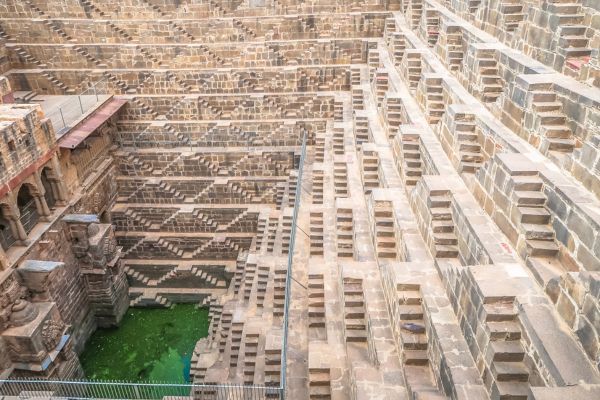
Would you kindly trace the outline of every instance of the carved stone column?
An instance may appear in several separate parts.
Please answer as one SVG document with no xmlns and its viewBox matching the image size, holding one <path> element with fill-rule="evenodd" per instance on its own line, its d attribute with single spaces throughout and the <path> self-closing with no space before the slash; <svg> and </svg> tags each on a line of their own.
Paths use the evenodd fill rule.
<svg viewBox="0 0 600 400">
<path fill-rule="evenodd" d="M 53 188 L 57 206 L 65 206 L 68 202 L 68 196 L 66 188 L 62 174 L 60 169 L 60 165 L 58 159 L 55 154 L 50 161 L 52 168 L 52 175 L 50 180 Z"/>
<path fill-rule="evenodd" d="M 49 208 L 45 198 L 42 194 L 39 194 L 34 196 L 34 200 L 36 203 L 36 207 L 40 215 L 40 219 L 47 222 L 50 221 L 52 213 Z"/>
</svg>

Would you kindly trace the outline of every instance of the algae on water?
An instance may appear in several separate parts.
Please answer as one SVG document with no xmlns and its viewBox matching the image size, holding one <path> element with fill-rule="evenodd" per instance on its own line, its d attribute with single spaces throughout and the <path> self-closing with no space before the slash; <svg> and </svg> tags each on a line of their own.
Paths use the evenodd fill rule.
<svg viewBox="0 0 600 400">
<path fill-rule="evenodd" d="M 93 334 L 80 358 L 87 379 L 100 380 L 153 381 L 180 383 L 189 382 L 190 363 L 193 350 L 198 339 L 207 336 L 210 319 L 207 309 L 198 309 L 192 304 L 179 304 L 170 309 L 129 309 L 119 328 L 99 329 Z"/>
</svg>

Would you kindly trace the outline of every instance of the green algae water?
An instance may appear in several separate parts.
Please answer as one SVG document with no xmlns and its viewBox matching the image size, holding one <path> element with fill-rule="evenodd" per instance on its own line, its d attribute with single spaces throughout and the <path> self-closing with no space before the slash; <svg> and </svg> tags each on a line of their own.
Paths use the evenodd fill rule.
<svg viewBox="0 0 600 400">
<path fill-rule="evenodd" d="M 93 334 L 80 358 L 87 379 L 100 380 L 145 381 L 158 381 L 174 383 L 188 383 L 192 353 L 198 339 L 207 336 L 210 319 L 206 308 L 198 309 L 193 304 L 178 304 L 170 309 L 129 309 L 118 328 L 99 329 Z"/>
</svg>

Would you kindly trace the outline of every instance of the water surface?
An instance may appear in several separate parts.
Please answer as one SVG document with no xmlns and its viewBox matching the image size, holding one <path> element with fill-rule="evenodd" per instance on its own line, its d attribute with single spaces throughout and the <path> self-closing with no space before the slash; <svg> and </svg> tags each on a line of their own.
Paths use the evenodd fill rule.
<svg viewBox="0 0 600 400">
<path fill-rule="evenodd" d="M 177 383 L 189 382 L 190 363 L 193 350 L 198 339 L 207 336 L 209 323 L 208 309 L 197 309 L 193 304 L 179 304 L 170 309 L 130 308 L 124 318 L 119 328 L 99 329 L 93 334 L 80 358 L 87 379 L 102 380 L 150 381 L 159 381 Z"/>
</svg>

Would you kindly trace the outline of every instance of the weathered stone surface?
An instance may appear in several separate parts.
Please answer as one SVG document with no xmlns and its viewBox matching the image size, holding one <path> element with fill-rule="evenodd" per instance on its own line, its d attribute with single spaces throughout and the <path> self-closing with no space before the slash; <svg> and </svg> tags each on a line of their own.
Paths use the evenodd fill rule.
<svg viewBox="0 0 600 400">
<path fill-rule="evenodd" d="M 450 399 L 594 397 L 600 377 L 600 230 L 599 195 L 600 96 L 598 8 L 589 0 L 571 4 L 545 1 L 525 4 L 458 0 L 361 1 L 229 1 L 109 0 L 105 1 L 7 0 L 0 8 L 0 130 L 4 135 L 0 149 L 0 377 L 78 378 L 81 373 L 76 355 L 97 326 L 116 326 L 128 306 L 168 307 L 181 301 L 210 307 L 209 335 L 195 345 L 190 372 L 194 381 L 279 387 L 285 383 L 289 399 Z M 52 355 L 51 368 L 35 369 L 46 352 Z M 70 335 L 58 335 L 62 324 L 71 326 Z M 38 326 L 46 326 L 47 337 L 40 341 Z"/>
</svg>

